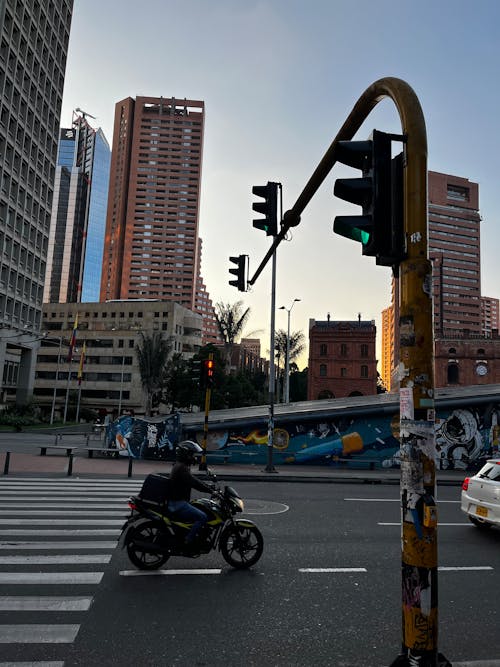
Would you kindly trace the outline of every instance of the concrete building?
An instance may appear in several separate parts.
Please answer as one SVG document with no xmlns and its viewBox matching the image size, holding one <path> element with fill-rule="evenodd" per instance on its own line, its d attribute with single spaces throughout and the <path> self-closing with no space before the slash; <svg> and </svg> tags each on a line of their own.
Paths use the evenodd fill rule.
<svg viewBox="0 0 500 667">
<path fill-rule="evenodd" d="M 106 303 L 83 303 L 43 304 L 43 335 L 37 361 L 34 395 L 37 403 L 47 415 L 53 410 L 56 415 L 62 415 L 68 391 L 73 403 L 79 389 L 77 380 L 83 343 L 86 349 L 81 382 L 81 407 L 104 411 L 115 415 L 127 410 L 143 415 L 145 408 L 145 401 L 135 348 L 141 341 L 141 331 L 150 336 L 155 331 L 171 341 L 173 353 L 179 353 L 187 359 L 200 350 L 201 342 L 202 320 L 201 316 L 173 302 L 163 302 L 156 300 L 119 300 Z M 77 312 L 78 316 L 76 343 L 71 362 L 68 362 L 68 351 Z"/>
<path fill-rule="evenodd" d="M 47 269 L 44 293 L 44 303 L 70 303 L 99 301 L 99 289 L 101 278 L 111 153 L 108 143 L 101 129 L 94 130 L 87 121 L 85 112 L 75 112 L 72 127 L 61 129 L 60 135 L 48 249 Z"/>
<path fill-rule="evenodd" d="M 67 53 L 74 0 L 25 2 L 5 0 L 0 3 L 0 308 L 0 366 L 3 370 L 0 402 L 4 402 L 6 388 L 13 390 L 20 405 L 27 401 L 33 389 L 36 351 L 40 329 L 58 138 Z"/>
<path fill-rule="evenodd" d="M 331 321 L 329 315 L 326 321 L 309 320 L 309 351 L 307 400 L 312 400 L 377 394 L 377 363 L 375 347 L 376 339 L 376 327 L 374 321 L 362 321 L 360 316 L 357 321 Z"/>
<path fill-rule="evenodd" d="M 433 267 L 433 292 L 435 351 L 435 386 L 442 387 L 453 385 L 500 383 L 497 365 L 494 361 L 500 354 L 500 341 L 495 333 L 498 329 L 498 300 L 481 296 L 479 186 L 465 178 L 429 171 L 429 254 Z M 384 382 L 394 390 L 399 389 L 386 374 L 399 363 L 399 282 L 393 279 L 392 303 L 390 308 L 393 312 L 392 320 L 386 316 L 387 327 L 383 329 L 384 342 L 382 350 L 382 375 Z"/>
<path fill-rule="evenodd" d="M 499 300 L 500 299 L 482 296 L 481 299 L 481 316 L 482 334 L 487 337 L 492 335 L 500 330 L 500 315 Z"/>
<path fill-rule="evenodd" d="M 196 296 L 200 272 L 199 215 L 205 111 L 203 101 L 160 97 L 130 97 L 116 103 L 109 192 L 100 297 L 101 302 L 112 299 L 157 299 L 176 302 L 194 311 L 203 303 L 209 303 L 205 295 Z M 203 316 L 213 320 L 213 314 L 200 311 Z"/>
</svg>

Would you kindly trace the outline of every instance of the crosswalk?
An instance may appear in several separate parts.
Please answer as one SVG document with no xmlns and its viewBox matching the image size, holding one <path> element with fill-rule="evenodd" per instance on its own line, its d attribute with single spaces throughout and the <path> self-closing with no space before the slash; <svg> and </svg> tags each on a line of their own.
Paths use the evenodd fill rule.
<svg viewBox="0 0 500 667">
<path fill-rule="evenodd" d="M 53 479 L 31 478 L 0 479 L 0 654 L 0 667 L 63 667 L 65 661 L 61 659 L 61 645 L 68 645 L 75 641 L 86 614 L 91 608 L 96 588 L 100 583 L 111 560 L 127 510 L 126 499 L 139 490 L 142 480 L 94 479 Z"/>
</svg>

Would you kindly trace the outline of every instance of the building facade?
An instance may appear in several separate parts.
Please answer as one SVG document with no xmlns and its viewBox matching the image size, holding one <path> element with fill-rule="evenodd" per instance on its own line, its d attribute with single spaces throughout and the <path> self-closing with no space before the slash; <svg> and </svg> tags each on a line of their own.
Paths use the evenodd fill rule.
<svg viewBox="0 0 500 667">
<path fill-rule="evenodd" d="M 79 303 L 45 304 L 43 311 L 43 325 L 44 335 L 38 353 L 34 393 L 37 403 L 47 415 L 53 411 L 56 418 L 62 416 L 68 391 L 72 406 L 79 391 L 81 407 L 116 415 L 126 411 L 143 415 L 145 408 L 145 400 L 135 347 L 141 343 L 141 333 L 149 334 L 157 332 L 170 341 L 172 353 L 180 353 L 186 360 L 197 353 L 201 346 L 202 320 L 201 316 L 173 302 L 121 300 L 107 303 Z M 76 319 L 77 317 L 76 341 L 70 361 L 68 351 Z M 85 343 L 85 353 L 82 365 L 82 348 Z M 79 371 L 81 372 L 81 384 L 77 384 Z"/>
<path fill-rule="evenodd" d="M 375 346 L 376 342 L 376 327 L 374 321 L 362 321 L 360 317 L 355 321 L 331 321 L 329 317 L 326 321 L 318 321 L 311 319 L 309 323 L 309 351 L 307 400 L 312 400 L 377 394 L 377 363 Z"/>
<path fill-rule="evenodd" d="M 101 129 L 94 130 L 89 124 L 83 112 L 75 112 L 72 127 L 61 129 L 55 180 L 48 250 L 47 270 L 44 293 L 44 303 L 71 303 L 99 301 L 99 290 L 101 278 L 111 152 L 107 141 Z"/>
<path fill-rule="evenodd" d="M 33 389 L 36 351 L 41 323 L 43 295 L 47 258 L 53 189 L 66 61 L 74 0 L 23 2 L 19 0 L 4 0 L 0 5 L 0 312 L 0 368 L 4 369 L 2 381 L 2 394 L 8 388 L 16 391 L 16 401 L 21 404 L 27 401 Z"/>
<path fill-rule="evenodd" d="M 459 385 L 499 383 L 500 377 L 495 360 L 500 353 L 498 334 L 498 300 L 481 296 L 479 186 L 465 178 L 430 171 L 428 175 L 429 191 L 429 254 L 433 268 L 433 309 L 435 348 L 435 387 Z M 393 390 L 398 390 L 393 371 L 399 362 L 399 282 L 393 279 L 392 303 L 390 308 L 393 312 L 392 318 L 384 316 L 388 326 L 384 330 L 385 342 L 382 348 L 382 379 Z"/>
</svg>

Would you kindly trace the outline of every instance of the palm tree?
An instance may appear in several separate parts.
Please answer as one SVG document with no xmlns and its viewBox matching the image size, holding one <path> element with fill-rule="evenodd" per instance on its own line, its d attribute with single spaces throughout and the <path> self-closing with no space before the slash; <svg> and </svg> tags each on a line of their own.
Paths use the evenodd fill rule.
<svg viewBox="0 0 500 667">
<path fill-rule="evenodd" d="M 233 304 L 218 302 L 215 306 L 215 315 L 220 335 L 224 343 L 226 361 L 226 365 L 230 366 L 233 347 L 235 342 L 241 335 L 250 315 L 250 308 L 248 307 L 243 311 L 243 303 L 241 300 Z"/>
<path fill-rule="evenodd" d="M 278 379 L 285 374 L 285 368 L 283 369 L 283 373 L 280 373 L 280 362 L 282 358 L 284 361 L 284 365 L 286 365 L 287 342 L 287 332 L 281 329 L 275 332 L 275 354 L 277 361 Z M 289 349 L 289 368 L 294 360 L 302 353 L 305 347 L 305 337 L 303 331 L 290 332 Z"/>
<path fill-rule="evenodd" d="M 146 417 L 151 414 L 152 401 L 155 393 L 161 390 L 165 367 L 171 350 L 171 341 L 162 337 L 161 333 L 156 332 L 151 335 L 146 335 L 141 332 L 142 342 L 134 348 L 138 359 L 141 380 L 146 396 Z"/>
</svg>

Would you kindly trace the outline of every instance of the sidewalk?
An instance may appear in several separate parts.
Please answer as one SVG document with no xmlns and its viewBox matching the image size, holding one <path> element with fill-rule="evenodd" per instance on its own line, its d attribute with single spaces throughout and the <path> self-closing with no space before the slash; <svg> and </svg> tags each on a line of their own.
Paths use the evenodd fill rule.
<svg viewBox="0 0 500 667">
<path fill-rule="evenodd" d="M 170 472 L 171 462 L 128 459 L 128 457 L 110 458 L 97 457 L 89 459 L 83 451 L 77 452 L 71 459 L 62 452 L 48 453 L 42 457 L 38 448 L 29 452 L 12 451 L 8 457 L 5 448 L 0 453 L 0 478 L 27 476 L 68 477 L 79 478 L 103 476 L 109 477 L 142 479 L 150 472 Z M 348 469 L 331 466 L 279 465 L 273 472 L 265 472 L 266 465 L 250 464 L 246 465 L 216 464 L 209 464 L 210 470 L 216 473 L 220 481 L 249 481 L 337 483 L 400 484 L 400 469 Z M 460 486 L 468 473 L 464 471 L 436 471 L 437 484 Z M 198 472 L 193 465 L 193 472 Z"/>
</svg>

